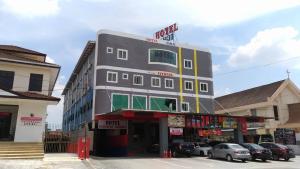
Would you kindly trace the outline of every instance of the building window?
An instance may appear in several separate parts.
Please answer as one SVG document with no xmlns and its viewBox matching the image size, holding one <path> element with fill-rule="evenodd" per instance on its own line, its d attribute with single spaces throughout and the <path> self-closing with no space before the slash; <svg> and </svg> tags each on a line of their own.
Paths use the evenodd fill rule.
<svg viewBox="0 0 300 169">
<path fill-rule="evenodd" d="M 128 50 L 122 49 L 117 49 L 117 59 L 126 60 L 128 59 Z"/>
<path fill-rule="evenodd" d="M 132 95 L 132 109 L 146 110 L 147 108 L 147 97 L 145 96 L 136 95 Z"/>
<path fill-rule="evenodd" d="M 155 77 L 151 77 L 151 87 L 161 87 L 161 78 Z"/>
<path fill-rule="evenodd" d="M 274 116 L 274 118 L 277 122 L 279 120 L 278 107 L 279 106 L 273 106 Z"/>
<path fill-rule="evenodd" d="M 200 91 L 203 92 L 208 92 L 208 83 L 204 83 L 200 82 Z"/>
<path fill-rule="evenodd" d="M 108 71 L 107 74 L 107 82 L 113 83 L 117 83 L 118 81 L 118 73 L 116 72 L 112 72 Z"/>
<path fill-rule="evenodd" d="M 185 86 L 185 90 L 193 90 L 193 82 L 191 81 L 184 81 L 185 83 L 184 82 Z"/>
<path fill-rule="evenodd" d="M 14 77 L 15 73 L 12 71 L 6 71 L 0 70 L 0 88 L 6 89 L 7 90 L 11 90 L 13 87 Z"/>
<path fill-rule="evenodd" d="M 175 67 L 177 67 L 177 53 L 176 53 L 172 51 L 161 49 L 149 49 L 149 64 L 158 64 L 169 65 Z"/>
<path fill-rule="evenodd" d="M 107 53 L 108 53 L 112 54 L 113 52 L 113 48 L 111 47 L 107 47 L 106 49 Z"/>
<path fill-rule="evenodd" d="M 128 109 L 129 107 L 129 95 L 125 94 L 119 94 L 113 93 L 112 96 L 112 111 L 113 111 L 121 109 Z"/>
<path fill-rule="evenodd" d="M 192 60 L 184 59 L 184 68 L 188 69 L 192 69 Z"/>
<path fill-rule="evenodd" d="M 182 102 L 181 107 L 181 111 L 184 112 L 189 112 L 189 103 L 187 102 Z"/>
<path fill-rule="evenodd" d="M 123 73 L 122 76 L 123 79 L 127 80 L 128 78 L 128 74 L 127 73 Z"/>
<path fill-rule="evenodd" d="M 150 96 L 150 110 L 167 111 L 176 111 L 177 109 L 177 100 L 172 98 L 167 98 Z"/>
<path fill-rule="evenodd" d="M 255 109 L 250 109 L 251 115 L 252 116 L 257 116 L 257 110 Z"/>
<path fill-rule="evenodd" d="M 143 85 L 143 76 L 141 75 L 133 75 L 133 84 L 136 85 Z"/>
<path fill-rule="evenodd" d="M 174 88 L 174 81 L 175 80 L 166 78 L 165 81 L 165 88 L 175 89 Z"/>
<path fill-rule="evenodd" d="M 42 91 L 43 75 L 41 74 L 32 74 L 34 73 L 30 74 L 30 76 L 29 89 L 27 90 L 32 91 L 40 91 L 38 92 Z"/>
</svg>

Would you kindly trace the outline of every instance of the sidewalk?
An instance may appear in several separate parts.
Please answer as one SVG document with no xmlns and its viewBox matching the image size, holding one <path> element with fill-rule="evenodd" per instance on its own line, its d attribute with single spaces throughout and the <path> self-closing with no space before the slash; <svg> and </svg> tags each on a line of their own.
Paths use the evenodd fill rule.
<svg viewBox="0 0 300 169">
<path fill-rule="evenodd" d="M 92 168 L 87 164 L 89 163 L 79 160 L 75 154 L 63 153 L 54 153 L 52 154 L 45 154 L 45 156 L 43 160 L 0 160 L 0 169 L 88 169 Z"/>
</svg>

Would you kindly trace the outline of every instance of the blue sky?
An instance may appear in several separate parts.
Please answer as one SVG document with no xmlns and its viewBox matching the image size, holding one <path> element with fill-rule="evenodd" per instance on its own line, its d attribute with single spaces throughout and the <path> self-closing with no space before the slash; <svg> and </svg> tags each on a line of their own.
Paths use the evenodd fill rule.
<svg viewBox="0 0 300 169">
<path fill-rule="evenodd" d="M 69 77 L 87 41 L 96 39 L 96 30 L 103 29 L 111 29 L 151 37 L 157 30 L 175 22 L 179 23 L 179 30 L 176 36 L 179 42 L 192 44 L 209 48 L 213 56 L 214 72 L 214 83 L 215 95 L 219 96 L 287 78 L 287 68 L 291 73 L 291 78 L 300 88 L 300 24 L 299 20 L 300 12 L 300 0 L 229 0 L 225 1 L 219 0 L 206 1 L 202 0 L 155 0 L 151 1 L 125 0 L 6 0 L 0 0 L 0 44 L 12 44 L 46 53 L 49 57 L 48 61 L 56 63 L 62 66 L 61 72 L 54 95 L 59 96 L 61 91 Z M 50 106 L 48 112 L 48 121 L 52 123 L 60 123 L 62 114 L 62 102 L 57 106 Z"/>
</svg>

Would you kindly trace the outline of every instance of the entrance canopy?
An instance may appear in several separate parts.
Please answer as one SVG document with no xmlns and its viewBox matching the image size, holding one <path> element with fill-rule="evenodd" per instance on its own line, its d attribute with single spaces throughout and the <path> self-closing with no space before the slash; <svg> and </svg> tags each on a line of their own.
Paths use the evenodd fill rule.
<svg viewBox="0 0 300 169">
<path fill-rule="evenodd" d="M 159 111 L 141 110 L 125 109 L 121 109 L 112 112 L 101 114 L 97 114 L 95 117 L 95 122 L 102 120 L 145 120 L 143 121 L 152 120 L 158 120 L 161 118 L 166 118 L 171 119 L 171 117 L 178 116 L 183 120 L 183 125 L 177 127 L 198 128 L 237 128 L 238 123 L 242 124 L 242 128 L 247 130 L 250 126 L 252 127 L 256 124 L 260 126 L 263 124 L 265 119 L 270 119 L 269 117 L 253 116 L 232 116 L 224 114 L 211 114 L 187 112 L 181 113 L 183 112 L 175 112 Z M 175 123 L 179 123 L 177 120 Z M 173 126 L 171 127 L 175 127 L 177 126 Z M 170 123 L 169 126 L 170 128 Z"/>
</svg>

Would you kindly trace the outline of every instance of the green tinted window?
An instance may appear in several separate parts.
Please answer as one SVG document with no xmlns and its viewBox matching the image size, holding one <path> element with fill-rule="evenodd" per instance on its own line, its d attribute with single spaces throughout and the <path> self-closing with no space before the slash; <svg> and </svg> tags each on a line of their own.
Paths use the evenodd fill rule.
<svg viewBox="0 0 300 169">
<path fill-rule="evenodd" d="M 112 100 L 113 108 L 113 112 L 114 110 L 123 109 L 128 109 L 128 95 L 115 94 L 114 93 L 112 97 L 113 102 Z"/>
<path fill-rule="evenodd" d="M 159 49 L 150 49 L 149 55 L 150 59 L 149 58 L 151 64 L 152 63 L 156 63 L 167 64 L 177 66 L 177 54 L 175 52 Z"/>
<path fill-rule="evenodd" d="M 132 102 L 132 107 L 133 109 L 137 109 L 146 110 L 146 97 L 144 96 L 133 96 L 132 99 L 133 99 Z"/>
<path fill-rule="evenodd" d="M 174 99 L 158 98 L 150 98 L 150 110 L 157 110 L 164 111 L 168 111 L 171 109 L 167 106 L 170 105 L 170 102 L 174 102 L 172 104 L 172 111 L 176 111 L 176 100 Z"/>
</svg>

